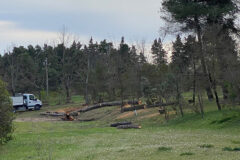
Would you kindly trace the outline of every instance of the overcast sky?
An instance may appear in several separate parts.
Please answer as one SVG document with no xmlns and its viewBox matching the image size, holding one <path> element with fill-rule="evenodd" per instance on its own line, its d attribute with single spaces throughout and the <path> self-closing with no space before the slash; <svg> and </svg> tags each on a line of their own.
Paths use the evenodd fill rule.
<svg viewBox="0 0 240 160">
<path fill-rule="evenodd" d="M 101 40 L 106 39 L 110 41 L 118 42 L 123 35 L 129 44 L 144 39 L 149 43 L 159 36 L 159 29 L 162 23 L 158 12 L 161 4 L 161 0 L 0 0 L 0 53 L 14 45 L 16 46 L 23 45 L 51 43 L 57 39 L 60 31 L 65 24 L 67 31 L 77 36 L 79 40 L 86 44 L 91 36 L 96 40 Z"/>
</svg>

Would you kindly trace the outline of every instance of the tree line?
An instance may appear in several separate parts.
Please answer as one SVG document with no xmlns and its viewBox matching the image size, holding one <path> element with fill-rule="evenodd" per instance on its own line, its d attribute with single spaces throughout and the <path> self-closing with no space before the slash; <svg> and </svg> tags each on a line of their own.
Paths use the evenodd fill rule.
<svg viewBox="0 0 240 160">
<path fill-rule="evenodd" d="M 189 103 L 193 103 L 196 111 L 203 113 L 203 106 L 202 97 L 206 93 L 209 100 L 215 100 L 219 111 L 222 109 L 219 93 L 219 87 L 222 91 L 223 99 L 228 103 L 234 103 L 239 102 L 240 89 L 239 52 L 237 39 L 239 31 L 236 27 L 235 23 L 236 15 L 238 8 L 233 1 L 202 0 L 198 1 L 172 0 L 165 0 L 162 4 L 163 18 L 167 23 L 172 24 L 182 33 L 186 33 L 189 36 L 183 36 L 177 35 L 176 39 L 173 43 L 171 60 L 167 60 L 167 53 L 163 48 L 163 43 L 160 38 L 154 39 L 151 49 L 151 53 L 153 56 L 153 62 L 147 61 L 144 46 L 140 50 L 135 46 L 129 46 L 125 41 L 123 36 L 119 45 L 114 47 L 113 43 L 106 40 L 100 42 L 96 42 L 91 38 L 88 45 L 84 45 L 75 40 L 70 46 L 66 45 L 65 34 L 63 34 L 61 43 L 56 46 L 46 45 L 42 46 L 14 47 L 12 51 L 6 53 L 0 57 L 0 75 L 4 81 L 8 83 L 7 87 L 10 93 L 34 92 L 43 98 L 41 94 L 44 90 L 47 95 L 48 91 L 55 91 L 65 95 L 65 99 L 66 103 L 70 103 L 72 94 L 79 94 L 84 95 L 87 104 L 113 100 L 136 99 L 144 98 L 148 104 L 168 102 L 176 101 L 180 112 L 183 115 L 184 100 L 183 93 L 188 92 L 192 92 L 192 98 L 188 99 Z"/>
</svg>

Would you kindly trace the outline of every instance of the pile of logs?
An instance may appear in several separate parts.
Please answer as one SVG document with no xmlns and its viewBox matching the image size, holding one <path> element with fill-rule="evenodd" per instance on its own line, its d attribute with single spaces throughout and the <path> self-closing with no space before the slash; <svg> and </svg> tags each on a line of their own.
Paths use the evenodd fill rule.
<svg viewBox="0 0 240 160">
<path fill-rule="evenodd" d="M 133 124 L 130 122 L 116 122 L 118 123 L 114 123 L 109 126 L 114 127 L 116 127 L 118 129 L 140 129 L 141 127 L 141 126 Z"/>
</svg>

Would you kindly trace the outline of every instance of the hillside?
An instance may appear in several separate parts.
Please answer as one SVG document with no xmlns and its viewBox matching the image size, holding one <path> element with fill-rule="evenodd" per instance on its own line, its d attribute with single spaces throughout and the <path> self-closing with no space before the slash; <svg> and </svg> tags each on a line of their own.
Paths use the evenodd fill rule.
<svg viewBox="0 0 240 160">
<path fill-rule="evenodd" d="M 1 155 L 0 160 L 12 160 L 17 159 L 21 160 L 32 159 L 40 160 L 45 159 L 52 160 L 56 159 L 60 160 L 97 159 L 127 159 L 152 159 L 177 159 L 181 160 L 190 159 L 218 159 L 235 160 L 240 156 L 240 152 L 237 152 L 240 146 L 239 135 L 240 128 L 239 124 L 240 120 L 239 109 L 237 108 L 230 110 L 225 108 L 222 112 L 216 111 L 211 111 L 206 112 L 204 119 L 193 113 L 189 112 L 182 118 L 178 116 L 166 122 L 161 114 L 160 116 L 157 108 L 138 110 L 137 115 L 133 112 L 120 113 L 120 106 L 109 107 L 98 109 L 80 114 L 81 119 L 90 118 L 95 118 L 95 121 L 87 122 L 80 122 L 78 121 L 68 122 L 55 119 L 44 118 L 40 116 L 40 112 L 52 110 L 56 111 L 71 107 L 79 107 L 79 104 L 73 104 L 71 105 L 66 105 L 42 108 L 44 110 L 18 113 L 16 116 L 15 125 L 14 140 L 1 147 L 0 152 Z M 112 122 L 117 122 L 120 121 L 131 121 L 142 126 L 142 129 L 137 129 L 121 130 L 109 127 Z M 206 107 L 211 108 L 211 105 Z"/>
</svg>

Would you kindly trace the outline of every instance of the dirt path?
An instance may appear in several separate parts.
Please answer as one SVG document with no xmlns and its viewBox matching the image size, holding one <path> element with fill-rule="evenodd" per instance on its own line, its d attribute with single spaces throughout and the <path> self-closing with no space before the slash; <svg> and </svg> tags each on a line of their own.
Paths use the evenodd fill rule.
<svg viewBox="0 0 240 160">
<path fill-rule="evenodd" d="M 31 117 L 33 118 L 29 117 L 25 117 L 27 118 L 17 118 L 13 121 L 18 122 L 38 122 L 53 121 L 59 121 L 60 119 L 61 118 L 49 117 L 40 117 L 42 118 L 38 117 Z"/>
</svg>

